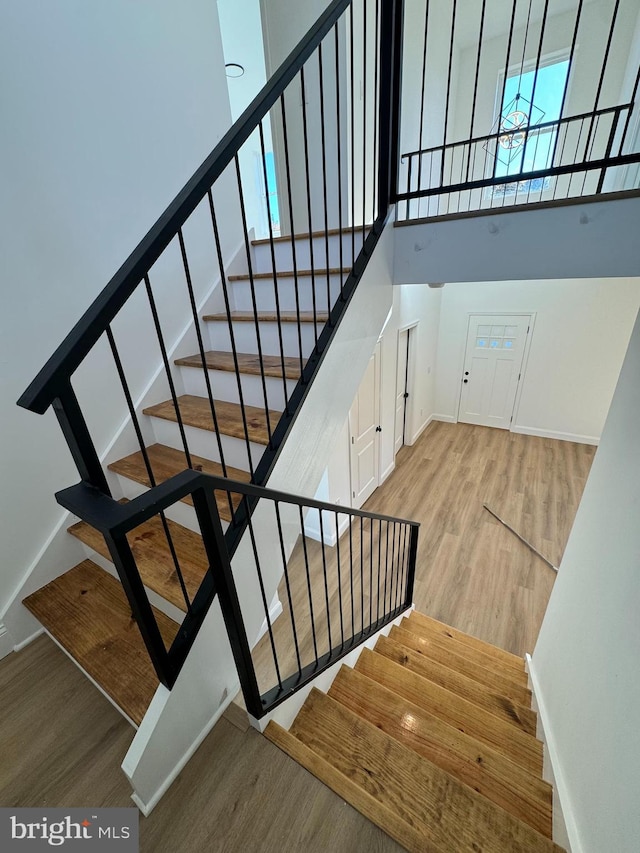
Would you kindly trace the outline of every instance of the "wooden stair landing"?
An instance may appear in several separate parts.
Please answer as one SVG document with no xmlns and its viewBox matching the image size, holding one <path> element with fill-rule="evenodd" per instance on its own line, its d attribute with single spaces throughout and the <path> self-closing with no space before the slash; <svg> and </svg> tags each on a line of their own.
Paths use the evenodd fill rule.
<svg viewBox="0 0 640 853">
<path fill-rule="evenodd" d="M 395 638 L 380 637 L 375 650 L 363 649 L 354 669 L 343 665 L 326 696 L 314 687 L 288 732 L 272 721 L 266 728 L 265 735 L 410 851 L 433 853 L 562 853 L 552 839 L 552 788 L 542 778 L 542 744 L 534 738 L 535 714 L 530 710 L 528 689 L 510 676 L 524 671 L 524 661 L 480 641 L 419 614 L 413 614 L 400 629 L 392 629 Z M 431 636 L 445 637 L 440 647 L 423 641 Z M 482 668 L 477 661 L 478 654 L 491 659 L 492 666 Z M 498 685 L 504 685 L 516 694 L 499 694 Z M 457 644 L 455 653 L 449 650 L 449 641 Z"/>
<path fill-rule="evenodd" d="M 135 725 L 140 724 L 159 683 L 136 623 L 133 619 L 123 588 L 117 580 L 89 560 L 85 560 L 72 569 L 24 599 L 24 604 L 50 634 Z M 153 608 L 166 647 L 171 645 L 179 626 L 164 614 Z"/>
<path fill-rule="evenodd" d="M 178 407 L 184 424 L 200 429 L 215 431 L 209 399 L 190 395 L 183 395 L 177 398 Z M 215 410 L 220 433 L 245 440 L 244 422 L 241 408 L 238 404 L 214 399 Z M 269 439 L 265 409 L 245 405 L 244 410 L 247 422 L 247 429 L 250 440 L 259 444 L 268 445 Z M 169 400 L 143 409 L 143 413 L 150 416 L 174 422 L 178 420 L 173 402 Z M 275 428 L 281 416 L 281 412 L 269 411 L 271 430 Z"/>
</svg>

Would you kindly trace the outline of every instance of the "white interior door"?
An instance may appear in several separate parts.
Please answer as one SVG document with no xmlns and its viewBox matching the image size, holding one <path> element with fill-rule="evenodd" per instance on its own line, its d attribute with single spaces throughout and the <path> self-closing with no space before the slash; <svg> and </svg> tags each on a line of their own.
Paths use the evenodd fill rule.
<svg viewBox="0 0 640 853">
<path fill-rule="evenodd" d="M 520 378 L 526 342 L 531 324 L 531 315 L 470 315 L 462 380 L 458 419 L 463 422 L 506 429 L 510 429 L 518 383 Z"/>
<path fill-rule="evenodd" d="M 369 362 L 367 369 L 349 414 L 350 436 L 350 461 L 353 507 L 360 508 L 379 484 L 379 443 L 380 429 L 379 406 L 380 366 L 380 345 L 378 344 Z"/>
<path fill-rule="evenodd" d="M 406 329 L 398 333 L 397 369 L 396 380 L 395 419 L 394 448 L 394 456 L 405 443 L 406 418 L 408 387 L 408 362 L 410 329 Z"/>
</svg>

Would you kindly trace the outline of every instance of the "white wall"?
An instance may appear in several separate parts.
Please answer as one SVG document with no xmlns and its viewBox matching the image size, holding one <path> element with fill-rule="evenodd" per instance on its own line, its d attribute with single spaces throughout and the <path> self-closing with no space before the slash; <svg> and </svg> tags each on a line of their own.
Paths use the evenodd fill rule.
<svg viewBox="0 0 640 853">
<path fill-rule="evenodd" d="M 64 0 L 55 4 L 27 0 L 3 6 L 0 30 L 0 78 L 6 82 L 2 91 L 3 199 L 0 228 L 4 272 L 0 343 L 1 417 L 3 436 L 0 465 L 4 482 L 0 515 L 0 539 L 3 544 L 3 571 L 0 589 L 0 613 L 62 515 L 53 492 L 79 479 L 52 413 L 39 417 L 16 407 L 15 401 L 87 307 L 231 123 L 215 5 L 203 0 L 188 0 L 180 5 L 162 0 L 152 6 L 119 0 L 101 5 Z M 79 371 L 75 385 L 81 399 L 92 402 L 91 424 L 101 453 L 125 417 L 125 406 L 105 347 L 99 346 L 88 370 Z M 119 343 L 123 343 L 134 395 L 142 390 L 159 361 L 158 349 L 150 359 L 151 334 L 143 348 L 138 335 L 144 303 L 136 297 L 127 318 L 115 325 Z M 175 253 L 153 279 L 160 295 L 175 294 L 179 256 Z M 171 307 L 163 318 L 169 342 L 185 324 L 189 307 L 180 289 L 181 308 Z M 200 295 L 211 283 L 205 272 L 205 251 L 193 250 L 195 288 Z M 198 223 L 184 232 L 190 249 Z M 210 225 L 207 251 L 213 253 Z"/>
<path fill-rule="evenodd" d="M 485 213 L 479 216 L 452 218 L 401 226 L 396 229 L 396 259 L 394 279 L 397 284 L 429 282 L 597 277 L 637 275 L 640 265 L 640 243 L 637 238 L 637 223 L 640 216 L 640 197 L 610 199 L 589 203 L 582 201 L 561 206 L 540 206 L 535 209 Z"/>
<path fill-rule="evenodd" d="M 640 574 L 637 567 L 640 550 L 640 454 L 638 450 L 638 422 L 640 418 L 640 319 L 634 330 L 599 447 L 595 457 L 533 655 L 533 672 L 538 685 L 538 698 L 545 713 L 545 731 L 557 758 L 554 772 L 565 795 L 563 809 L 572 836 L 573 853 L 600 853 L 605 850 L 620 853 L 636 853 L 640 844 L 640 811 L 638 807 L 638 767 L 640 763 L 640 738 L 635 711 L 640 704 L 638 604 L 640 600 Z"/>
<path fill-rule="evenodd" d="M 636 314 L 640 305 L 640 279 L 588 279 L 556 281 L 457 283 L 445 285 L 442 291 L 442 307 L 438 354 L 436 409 L 439 416 L 455 420 L 457 415 L 469 313 L 536 313 L 528 358 L 521 383 L 521 395 L 514 414 L 512 430 L 578 441 L 596 442 L 601 433 Z"/>
</svg>

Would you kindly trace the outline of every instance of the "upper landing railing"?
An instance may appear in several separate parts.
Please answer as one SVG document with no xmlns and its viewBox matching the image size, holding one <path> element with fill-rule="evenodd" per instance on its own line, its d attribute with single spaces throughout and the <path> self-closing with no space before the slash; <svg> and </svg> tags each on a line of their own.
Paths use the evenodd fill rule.
<svg viewBox="0 0 640 853">
<path fill-rule="evenodd" d="M 638 19 L 637 0 L 577 0 L 574 9 L 558 11 L 551 0 L 510 0 L 501 22 L 487 0 L 463 7 L 457 0 L 419 0 L 414 12 L 425 26 L 421 37 L 405 29 L 403 60 L 403 101 L 418 103 L 420 108 L 403 113 L 397 218 L 404 221 L 531 203 L 547 202 L 640 188 L 640 107 L 638 103 L 640 68 L 632 60 L 638 46 L 630 40 L 629 21 Z M 470 42 L 470 28 L 479 35 Z"/>
</svg>

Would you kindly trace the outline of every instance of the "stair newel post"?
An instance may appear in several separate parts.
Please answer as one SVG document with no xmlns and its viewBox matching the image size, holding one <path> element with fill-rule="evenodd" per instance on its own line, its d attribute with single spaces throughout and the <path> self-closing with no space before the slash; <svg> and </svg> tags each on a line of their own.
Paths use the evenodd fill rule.
<svg viewBox="0 0 640 853">
<path fill-rule="evenodd" d="M 378 112 L 379 135 L 378 190 L 379 205 L 378 216 L 385 217 L 390 204 L 394 202 L 397 193 L 397 189 L 400 143 L 400 105 L 402 68 L 404 0 L 381 0 L 381 10 L 379 72 L 380 86 Z"/>
<path fill-rule="evenodd" d="M 406 593 L 405 606 L 410 606 L 413 602 L 414 586 L 416 566 L 419 528 L 419 524 L 412 524 L 410 530 L 409 558 L 408 563 L 408 568 L 406 584 Z"/>
<path fill-rule="evenodd" d="M 248 712 L 257 720 L 264 714 L 250 647 L 248 641 L 228 551 L 225 541 L 213 488 L 200 487 L 191 494 L 209 564 L 220 603 L 221 610 L 237 669 L 239 678 Z"/>
<path fill-rule="evenodd" d="M 52 405 L 62 431 L 82 480 L 97 488 L 104 494 L 111 495 L 104 472 L 87 426 L 85 419 L 70 381 L 67 381 L 58 395 L 53 401 Z"/>
<path fill-rule="evenodd" d="M 117 534 L 103 531 L 104 538 L 131 608 L 133 618 L 137 624 L 160 682 L 170 690 L 175 682 L 176 674 L 170 665 L 166 648 L 129 544 L 125 534 Z"/>
</svg>

